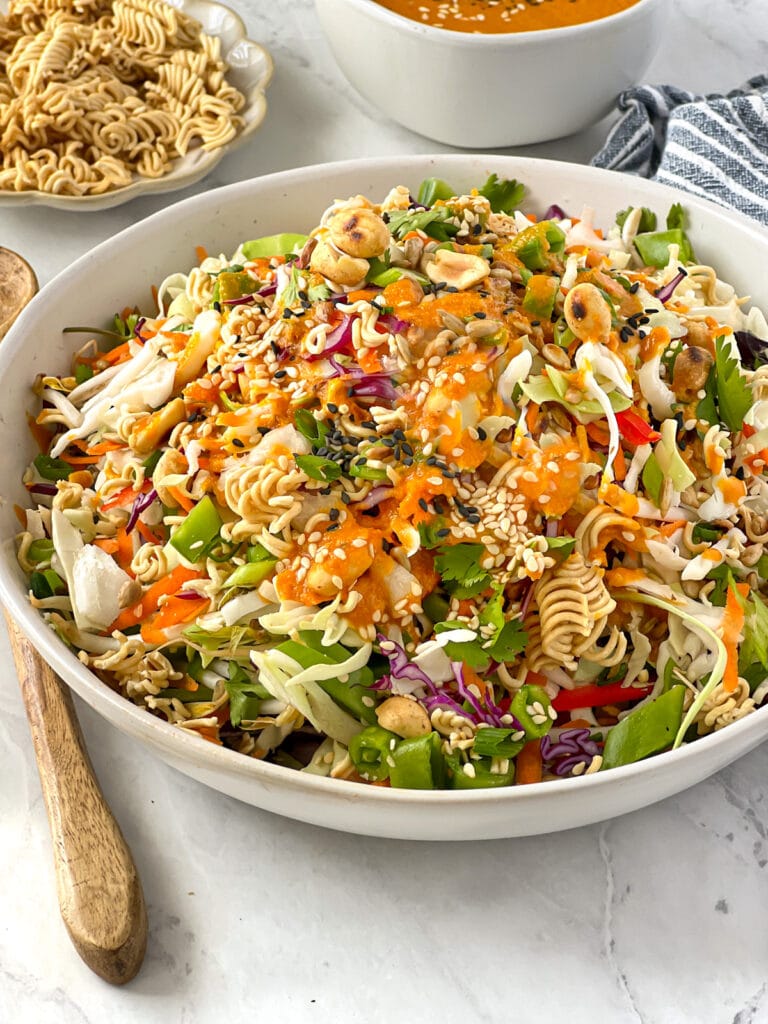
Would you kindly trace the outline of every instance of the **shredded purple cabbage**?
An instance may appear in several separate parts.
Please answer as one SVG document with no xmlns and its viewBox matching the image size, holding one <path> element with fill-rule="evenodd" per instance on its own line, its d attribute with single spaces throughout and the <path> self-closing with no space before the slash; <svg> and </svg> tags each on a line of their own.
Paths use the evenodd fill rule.
<svg viewBox="0 0 768 1024">
<path fill-rule="evenodd" d="M 587 767 L 599 752 L 599 747 L 596 741 L 591 737 L 590 730 L 586 728 L 577 728 L 569 730 L 563 730 L 555 739 L 548 735 L 541 740 L 541 752 L 543 761 L 546 769 L 559 777 L 565 777 L 572 774 L 574 768 L 580 764 Z"/>
<path fill-rule="evenodd" d="M 29 489 L 29 494 L 34 494 L 50 496 L 55 496 L 58 492 L 56 486 L 52 484 L 42 483 L 34 483 Z"/>
<path fill-rule="evenodd" d="M 543 216 L 542 220 L 551 220 L 555 219 L 560 220 L 567 219 L 567 215 L 560 206 L 556 204 L 551 204 Z"/>
<path fill-rule="evenodd" d="M 394 488 L 390 485 L 384 485 L 382 484 L 371 489 L 363 500 L 355 504 L 355 508 L 361 510 L 366 510 L 374 507 L 387 498 L 391 496 Z"/>
<path fill-rule="evenodd" d="M 422 685 L 433 695 L 437 692 L 435 685 L 431 679 L 417 666 L 411 662 L 404 648 L 394 640 L 390 640 L 382 634 L 378 634 L 377 639 L 382 648 L 382 652 L 388 660 L 390 665 L 390 674 L 379 679 L 377 689 L 390 689 L 389 678 L 402 679 Z M 383 680 L 387 680 L 386 684 L 382 686 Z"/>
<path fill-rule="evenodd" d="M 223 300 L 222 304 L 225 305 L 234 307 L 240 305 L 254 303 L 255 294 L 248 295 L 233 299 L 229 299 Z"/>
<path fill-rule="evenodd" d="M 384 401 L 395 401 L 399 396 L 388 374 L 368 374 L 363 381 L 351 385 L 349 391 L 354 397 L 363 398 L 377 398 Z"/>
<path fill-rule="evenodd" d="M 500 707 L 494 704 L 486 697 L 484 703 L 474 694 L 470 686 L 465 683 L 464 676 L 464 663 L 457 661 L 450 661 L 456 681 L 458 691 L 463 700 L 469 703 L 473 709 L 478 720 L 499 728 L 503 726 L 502 718 L 506 714 Z M 466 715 L 466 710 L 461 713 Z"/>
<path fill-rule="evenodd" d="M 671 299 L 676 288 L 687 275 L 687 272 L 684 268 L 680 267 L 677 274 L 667 285 L 663 286 L 655 291 L 655 297 L 659 299 L 663 304 Z"/>
<path fill-rule="evenodd" d="M 757 337 L 755 334 L 747 331 L 736 331 L 734 334 L 742 361 L 746 367 L 750 368 L 756 363 L 760 364 L 765 362 L 768 354 L 768 341 Z"/>
<path fill-rule="evenodd" d="M 327 336 L 324 350 L 318 354 L 311 353 L 306 356 L 307 361 L 315 361 L 326 358 L 335 353 L 350 349 L 352 345 L 352 328 L 355 317 L 348 315 L 344 315 L 341 322 Z"/>
<path fill-rule="evenodd" d="M 390 333 L 395 334 L 402 333 L 408 329 L 411 324 L 397 317 L 393 314 L 383 314 L 378 317 L 377 323 L 384 327 Z"/>
<path fill-rule="evenodd" d="M 134 327 L 133 332 L 136 338 L 142 342 L 146 342 L 146 339 L 141 334 L 141 329 L 146 322 L 146 318 L 142 316 L 143 317 L 139 317 Z"/>
<path fill-rule="evenodd" d="M 148 493 L 138 496 L 135 500 L 132 507 L 126 527 L 126 533 L 130 533 L 135 527 L 141 513 L 147 509 L 158 497 L 156 490 L 153 487 Z"/>
<path fill-rule="evenodd" d="M 277 289 L 277 282 L 273 280 L 273 282 L 265 285 L 254 294 L 262 297 L 266 297 L 275 294 Z"/>
</svg>

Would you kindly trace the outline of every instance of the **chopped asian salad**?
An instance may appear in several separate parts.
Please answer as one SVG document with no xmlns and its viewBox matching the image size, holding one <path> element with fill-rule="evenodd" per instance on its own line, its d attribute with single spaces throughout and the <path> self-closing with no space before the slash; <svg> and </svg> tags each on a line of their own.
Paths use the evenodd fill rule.
<svg viewBox="0 0 768 1024">
<path fill-rule="evenodd" d="M 382 786 L 451 789 L 499 787 L 586 774 L 627 764 L 694 740 L 757 710 L 768 692 L 768 477 L 768 369 L 759 363 L 768 342 L 767 320 L 694 255 L 679 205 L 662 225 L 648 208 L 628 208 L 604 232 L 594 225 L 592 210 L 521 213 L 524 186 L 492 177 L 462 197 L 439 178 L 423 182 L 416 196 L 398 185 L 378 204 L 361 195 L 332 203 L 309 236 L 287 233 L 243 242 L 231 257 L 198 254 L 199 266 L 161 282 L 154 313 L 124 310 L 110 330 L 70 327 L 89 336 L 66 376 L 41 376 L 34 387 L 43 407 L 31 424 L 42 449 L 24 475 L 31 506 L 20 510 L 19 562 L 29 577 L 30 601 L 82 662 L 125 698 L 206 741 L 299 771 Z"/>
</svg>

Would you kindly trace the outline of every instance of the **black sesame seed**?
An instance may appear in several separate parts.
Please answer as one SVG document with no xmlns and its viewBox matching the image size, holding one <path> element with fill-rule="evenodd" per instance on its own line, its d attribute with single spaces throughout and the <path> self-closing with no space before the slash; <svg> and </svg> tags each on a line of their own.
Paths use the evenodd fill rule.
<svg viewBox="0 0 768 1024">
<path fill-rule="evenodd" d="M 413 456 L 414 452 L 412 446 L 406 442 L 404 442 L 401 447 L 404 454 L 408 456 Z"/>
<path fill-rule="evenodd" d="M 339 509 L 335 507 L 330 509 L 329 513 L 329 517 L 332 522 L 334 522 L 338 520 L 340 513 Z"/>
<path fill-rule="evenodd" d="M 276 371 L 273 375 L 274 379 L 281 379 L 287 376 L 287 370 L 283 369 Z"/>
<path fill-rule="evenodd" d="M 290 309 L 286 309 L 283 311 L 282 318 L 285 319 L 290 319 L 293 314 L 293 313 Z"/>
<path fill-rule="evenodd" d="M 437 464 L 438 460 L 436 456 L 429 456 L 426 460 L 426 465 L 430 466 L 434 466 Z"/>
<path fill-rule="evenodd" d="M 541 321 L 537 320 L 533 320 L 532 319 L 531 324 L 532 327 L 536 327 L 540 326 Z"/>
<path fill-rule="evenodd" d="M 485 312 L 478 311 L 473 314 L 476 319 L 485 319 L 487 315 Z"/>
<path fill-rule="evenodd" d="M 736 478 L 740 480 L 744 480 L 745 474 L 744 467 L 740 466 L 735 472 Z"/>
<path fill-rule="evenodd" d="M 450 535 L 450 528 L 442 528 L 436 531 L 436 536 L 440 538 L 444 538 Z"/>
<path fill-rule="evenodd" d="M 477 235 L 481 234 L 482 230 L 482 226 L 479 222 L 472 226 L 472 234 Z"/>
<path fill-rule="evenodd" d="M 214 302 L 213 305 L 213 309 L 218 312 L 222 311 L 221 310 L 221 304 L 218 302 Z"/>
<path fill-rule="evenodd" d="M 387 437 L 381 439 L 380 443 L 385 446 L 390 448 L 394 448 L 396 444 L 395 439 L 391 437 Z"/>
<path fill-rule="evenodd" d="M 397 428 L 393 431 L 392 435 L 396 440 L 401 442 L 405 440 L 405 434 L 401 428 Z"/>
<path fill-rule="evenodd" d="M 477 427 L 478 439 L 481 441 L 485 441 L 487 438 L 487 432 L 481 427 Z"/>
<path fill-rule="evenodd" d="M 636 281 L 630 286 L 629 291 L 630 294 L 636 294 L 640 286 L 640 282 Z"/>
<path fill-rule="evenodd" d="M 331 493 L 331 489 L 330 485 L 323 488 L 319 489 L 318 493 L 322 495 L 328 495 Z"/>
<path fill-rule="evenodd" d="M 298 292 L 298 296 L 300 300 L 307 300 L 308 298 L 308 293 L 304 290 L 299 290 Z"/>
<path fill-rule="evenodd" d="M 340 524 L 336 522 L 333 523 L 327 527 L 326 532 L 331 532 L 340 528 L 341 524 Z"/>
<path fill-rule="evenodd" d="M 338 413 L 338 407 L 339 406 L 334 403 L 327 403 L 327 408 L 330 412 L 334 414 Z"/>
<path fill-rule="evenodd" d="M 425 499 L 423 498 L 419 498 L 418 503 L 421 509 L 426 512 L 428 511 L 428 505 Z"/>
<path fill-rule="evenodd" d="M 364 456 L 359 456 L 357 459 L 357 465 L 365 465 L 367 462 L 367 458 Z"/>
<path fill-rule="evenodd" d="M 257 428 L 259 433 L 263 436 L 264 436 L 269 433 L 271 428 L 266 426 L 261 426 Z"/>
<path fill-rule="evenodd" d="M 620 332 L 620 337 L 623 342 L 628 342 L 632 335 L 632 330 L 629 326 L 625 325 Z"/>
<path fill-rule="evenodd" d="M 516 311 L 514 306 L 510 306 L 505 308 L 502 312 L 503 312 L 503 315 L 507 315 L 512 313 Z"/>
<path fill-rule="evenodd" d="M 361 421 L 360 426 L 366 429 L 371 430 L 377 430 L 377 424 L 373 421 L 369 420 Z M 330 404 L 327 408 L 331 408 Z"/>
<path fill-rule="evenodd" d="M 445 286 L 444 290 L 449 293 L 456 293 L 459 291 L 458 287 L 454 286 Z"/>
<path fill-rule="evenodd" d="M 438 515 L 442 515 L 444 513 L 445 509 L 442 498 L 439 496 L 435 496 L 433 499 L 433 506 L 435 511 Z"/>
<path fill-rule="evenodd" d="M 466 517 L 467 522 L 473 525 L 478 525 L 481 521 L 481 517 L 478 515 L 473 513 Z"/>
<path fill-rule="evenodd" d="M 234 446 L 239 448 L 243 448 L 245 447 L 245 443 L 241 440 L 238 438 L 233 438 L 232 442 Z"/>
<path fill-rule="evenodd" d="M 414 461 L 413 457 L 409 456 L 407 456 L 402 460 L 404 465 L 409 467 L 413 465 Z"/>
<path fill-rule="evenodd" d="M 349 504 L 351 500 L 350 495 L 345 492 L 342 492 L 341 497 L 342 502 L 346 505 L 348 505 Z"/>
</svg>

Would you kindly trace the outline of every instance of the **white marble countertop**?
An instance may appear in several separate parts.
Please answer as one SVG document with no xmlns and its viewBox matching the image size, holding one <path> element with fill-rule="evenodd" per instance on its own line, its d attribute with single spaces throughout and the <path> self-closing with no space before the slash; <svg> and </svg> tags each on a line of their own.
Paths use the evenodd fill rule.
<svg viewBox="0 0 768 1024">
<path fill-rule="evenodd" d="M 148 902 L 151 938 L 143 971 L 126 989 L 112 989 L 86 970 L 71 947 L 58 915 L 48 833 L 34 760 L 7 644 L 3 635 L 0 742 L 0 1022 L 19 1024 L 202 1024 L 270 1019 L 289 1024 L 398 1020 L 460 1022 L 537 1021 L 576 1024 L 753 1024 L 768 1020 L 768 870 L 768 744 L 696 788 L 654 807 L 599 825 L 548 837 L 470 844 L 412 844 L 342 835 L 281 819 L 221 796 L 168 768 L 77 701 L 88 746 L 107 797 L 135 854 Z M 319 28 L 311 1 L 238 0 L 251 36 L 270 48 L 277 63 L 266 122 L 255 138 L 184 195 L 270 171 L 351 156 L 438 151 L 441 147 L 375 116 L 340 77 Z M 727 90 L 768 67 L 768 3 L 760 0 L 669 0 L 668 33 L 647 78 L 709 92 Z M 0 211 L 0 243 L 25 254 L 43 282 L 93 245 L 172 201 L 152 196 L 106 212 L 74 215 L 39 207 Z M 524 150 L 528 154 L 586 161 L 605 136 L 604 124 L 578 137 Z"/>
</svg>

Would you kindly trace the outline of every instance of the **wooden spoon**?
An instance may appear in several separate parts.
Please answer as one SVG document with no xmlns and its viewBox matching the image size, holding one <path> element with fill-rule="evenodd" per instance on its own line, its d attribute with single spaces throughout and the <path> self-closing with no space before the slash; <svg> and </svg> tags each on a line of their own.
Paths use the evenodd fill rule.
<svg viewBox="0 0 768 1024">
<path fill-rule="evenodd" d="M 84 744 L 69 689 L 43 660 L 6 612 L 6 622 L 30 728 L 52 837 L 60 911 L 77 953 L 94 972 L 112 984 L 123 984 L 134 978 L 143 961 L 147 938 L 147 917 L 140 880 L 130 851 L 100 789 Z M 0 339 L 38 288 L 34 272 L 20 256 L 0 247 Z"/>
</svg>

